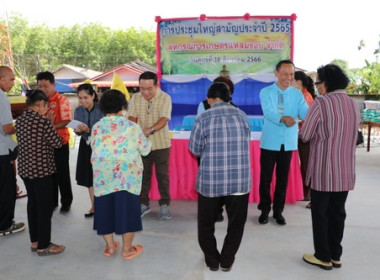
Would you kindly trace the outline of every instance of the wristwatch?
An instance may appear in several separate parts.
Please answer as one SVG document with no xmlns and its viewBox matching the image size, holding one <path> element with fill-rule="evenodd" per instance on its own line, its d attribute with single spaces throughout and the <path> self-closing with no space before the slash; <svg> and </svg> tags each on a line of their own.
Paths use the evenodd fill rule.
<svg viewBox="0 0 380 280">
<path fill-rule="evenodd" d="M 154 128 L 152 126 L 150 134 L 152 135 L 156 132 Z"/>
</svg>

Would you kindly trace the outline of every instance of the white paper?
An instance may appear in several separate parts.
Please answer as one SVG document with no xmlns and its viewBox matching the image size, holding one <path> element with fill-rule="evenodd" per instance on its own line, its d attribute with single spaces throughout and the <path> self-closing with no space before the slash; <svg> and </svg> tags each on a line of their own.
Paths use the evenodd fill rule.
<svg viewBox="0 0 380 280">
<path fill-rule="evenodd" d="M 65 126 L 73 129 L 78 129 L 78 126 L 82 124 L 84 124 L 84 123 L 77 120 L 71 120 L 73 121 L 69 121 L 71 122 Z"/>
</svg>

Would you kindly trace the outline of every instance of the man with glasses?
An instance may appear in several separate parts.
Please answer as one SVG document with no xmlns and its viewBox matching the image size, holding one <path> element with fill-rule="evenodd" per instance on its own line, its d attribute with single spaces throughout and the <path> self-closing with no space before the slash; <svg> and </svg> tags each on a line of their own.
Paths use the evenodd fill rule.
<svg viewBox="0 0 380 280">
<path fill-rule="evenodd" d="M 152 143 L 152 150 L 148 156 L 142 156 L 144 166 L 141 195 L 140 193 L 141 213 L 142 217 L 151 211 L 149 204 L 149 193 L 151 185 L 152 169 L 154 163 L 155 168 L 159 191 L 161 197 L 159 201 L 160 208 L 159 219 L 168 221 L 171 217 L 169 209 L 170 200 L 169 187 L 169 176 L 168 172 L 169 162 L 169 156 L 171 143 L 169 135 L 168 121 L 171 117 L 172 104 L 170 96 L 161 90 L 157 85 L 158 81 L 156 73 L 147 71 L 141 74 L 139 78 L 140 91 L 132 96 L 129 106 L 129 120 L 138 123 L 142 129 L 146 137 L 149 137 Z"/>
<path fill-rule="evenodd" d="M 259 221 L 260 225 L 268 223 L 268 217 L 271 207 L 270 186 L 275 164 L 276 166 L 276 182 L 273 203 L 273 217 L 279 225 L 285 225 L 286 221 L 282 214 L 284 208 L 289 169 L 293 150 L 297 150 L 298 132 L 297 118 L 305 119 L 307 113 L 308 107 L 302 94 L 299 90 L 291 86 L 294 77 L 295 67 L 292 61 L 288 60 L 282 60 L 276 65 L 275 74 L 277 78 L 277 82 L 261 90 L 260 95 L 261 104 L 264 116 L 264 124 L 260 142 L 261 153 L 260 160 L 261 167 L 260 182 L 260 202 L 257 208 L 261 210 Z"/>
</svg>

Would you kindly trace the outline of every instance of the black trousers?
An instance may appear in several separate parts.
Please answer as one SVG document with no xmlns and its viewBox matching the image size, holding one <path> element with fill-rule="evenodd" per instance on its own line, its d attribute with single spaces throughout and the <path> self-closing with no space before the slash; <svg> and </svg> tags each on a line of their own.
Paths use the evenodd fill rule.
<svg viewBox="0 0 380 280">
<path fill-rule="evenodd" d="M 284 151 L 284 145 L 282 145 L 280 151 L 274 151 L 263 149 L 261 149 L 260 162 L 261 167 L 259 192 L 260 194 L 260 202 L 258 205 L 258 209 L 265 212 L 270 212 L 271 208 L 270 185 L 272 180 L 274 168 L 276 164 L 276 181 L 273 204 L 273 212 L 278 214 L 282 213 L 284 208 L 285 202 L 286 192 L 288 181 L 288 177 L 292 155 L 292 151 Z"/>
<path fill-rule="evenodd" d="M 313 237 L 315 253 L 315 257 L 324 262 L 329 262 L 332 260 L 340 260 L 343 251 L 341 244 L 343 238 L 346 214 L 345 207 L 345 203 L 348 195 L 348 191 L 342 192 L 326 192 L 316 191 L 312 189 L 311 192 L 311 211 L 312 219 Z"/>
<path fill-rule="evenodd" d="M 27 208 L 29 231 L 30 237 L 31 242 L 38 242 L 38 249 L 43 249 L 48 247 L 51 239 L 51 219 L 54 205 L 53 204 L 53 192 L 54 182 L 53 175 L 52 175 L 41 178 L 31 179 L 26 178 L 22 178 L 28 193 L 28 197 Z"/>
<path fill-rule="evenodd" d="M 205 256 L 205 262 L 208 267 L 216 267 L 220 266 L 226 268 L 230 267 L 234 263 L 235 257 L 240 245 L 244 231 L 244 228 L 247 217 L 248 200 L 249 194 L 235 196 L 233 195 L 221 197 L 205 197 L 198 193 L 198 238 L 199 244 Z M 215 232 L 215 224 L 219 209 L 224 205 L 225 205 L 228 218 L 228 223 L 227 232 L 222 249 L 220 253 L 217 248 L 217 242 L 214 234 Z"/>
<path fill-rule="evenodd" d="M 7 230 L 12 226 L 12 222 L 14 218 L 15 205 L 16 197 L 16 181 L 14 172 L 10 157 L 9 155 L 1 155 L 0 158 L 0 230 Z"/>
<path fill-rule="evenodd" d="M 69 144 L 67 143 L 60 148 L 54 149 L 55 161 L 57 172 L 54 176 L 53 200 L 54 206 L 58 206 L 58 188 L 61 196 L 61 204 L 62 208 L 66 208 L 70 207 L 73 199 L 72 189 L 70 176 L 69 159 Z"/>
<path fill-rule="evenodd" d="M 300 161 L 300 165 L 301 173 L 303 184 L 303 190 L 304 198 L 306 199 L 310 199 L 310 184 L 306 184 L 306 176 L 308 167 L 309 157 L 310 146 L 310 142 L 305 143 L 300 140 L 299 138 L 298 145 L 298 152 Z"/>
<path fill-rule="evenodd" d="M 149 205 L 149 193 L 151 186 L 152 168 L 154 163 L 155 167 L 156 176 L 158 184 L 158 189 L 161 197 L 159 201 L 159 205 L 170 205 L 169 179 L 169 164 L 170 148 L 166 149 L 162 149 L 151 151 L 148 156 L 142 156 L 142 159 L 144 167 L 142 182 L 142 187 L 140 195 L 140 203 L 147 205 Z"/>
</svg>

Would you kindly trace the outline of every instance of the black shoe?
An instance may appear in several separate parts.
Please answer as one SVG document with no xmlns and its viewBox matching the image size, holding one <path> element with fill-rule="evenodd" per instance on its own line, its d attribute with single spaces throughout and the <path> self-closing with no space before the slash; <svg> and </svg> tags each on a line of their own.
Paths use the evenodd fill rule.
<svg viewBox="0 0 380 280">
<path fill-rule="evenodd" d="M 207 267 L 211 270 L 209 271 L 218 271 L 219 270 L 219 266 L 215 267 L 208 266 L 210 267 Z"/>
<path fill-rule="evenodd" d="M 232 266 L 231 266 L 227 268 L 221 267 L 221 270 L 224 272 L 229 272 L 232 268 Z"/>
<path fill-rule="evenodd" d="M 260 215 L 258 220 L 260 224 L 267 224 L 268 222 L 268 213 L 263 211 L 262 211 L 261 215 Z"/>
<path fill-rule="evenodd" d="M 221 222 L 225 219 L 224 218 L 222 214 L 218 214 L 216 220 L 216 222 Z"/>
<path fill-rule="evenodd" d="M 274 213 L 273 218 L 276 220 L 277 224 L 281 225 L 285 225 L 286 224 L 286 220 L 285 219 L 282 215 L 281 213 L 277 213 L 279 214 L 275 214 Z"/>
<path fill-rule="evenodd" d="M 60 212 L 61 214 L 65 214 L 69 212 L 71 207 L 69 206 L 67 207 L 62 207 L 60 208 Z"/>
<path fill-rule="evenodd" d="M 89 218 L 94 216 L 94 212 L 88 212 L 84 214 L 85 218 Z"/>
</svg>

